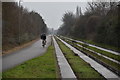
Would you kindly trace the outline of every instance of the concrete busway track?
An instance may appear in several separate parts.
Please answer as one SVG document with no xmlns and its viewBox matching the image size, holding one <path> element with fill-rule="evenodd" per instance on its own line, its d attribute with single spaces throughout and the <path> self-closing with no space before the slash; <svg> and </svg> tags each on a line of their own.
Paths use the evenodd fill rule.
<svg viewBox="0 0 120 80">
<path fill-rule="evenodd" d="M 100 53 L 96 52 L 95 51 L 88 48 L 86 48 L 78 44 L 76 45 L 80 47 L 81 47 L 87 50 L 96 54 L 105 58 L 118 64 L 119 66 L 120 64 L 120 62 L 112 58 L 106 56 Z M 69 40 L 74 40 L 72 39 L 71 39 L 67 38 Z M 65 38 L 67 37 L 63 37 Z M 82 41 L 81 43 L 83 43 Z M 88 44 L 88 46 L 89 46 L 89 45 Z M 119 55 L 118 54 L 118 56 L 119 56 Z"/>
<path fill-rule="evenodd" d="M 64 41 L 57 37 L 57 38 L 67 46 L 72 50 L 73 50 L 73 51 L 76 55 L 77 53 L 79 57 L 83 59 L 83 60 L 91 65 L 91 67 L 92 67 L 97 71 L 103 76 L 107 79 L 114 78 L 119 80 L 120 77 L 105 67 L 94 60 L 87 56 L 83 53 L 78 50 L 70 45 Z"/>
<path fill-rule="evenodd" d="M 83 53 L 93 59 L 97 62 L 101 64 L 105 67 L 107 68 L 116 74 L 120 76 L 120 73 L 119 75 L 120 71 L 120 70 L 113 67 L 100 60 L 93 56 L 84 52 L 85 51 L 82 51 Z M 95 54 L 97 54 L 97 55 L 102 57 L 106 59 L 115 63 L 119 66 L 120 65 L 119 62 L 113 59 L 106 56 L 100 54 L 91 50 L 84 47 L 85 50 L 87 50 Z M 82 46 L 78 44 L 76 45 L 79 46 L 83 48 L 83 46 Z M 76 47 L 75 48 L 77 49 L 81 51 L 81 50 Z M 69 40 L 69 39 L 68 38 L 68 40 Z"/>
<path fill-rule="evenodd" d="M 118 52 L 107 49 L 100 47 L 98 47 L 98 46 L 87 43 L 88 46 L 94 47 L 101 50 L 109 52 L 116 55 L 120 55 L 120 53 Z M 76 40 L 66 37 L 62 36 L 63 37 L 68 39 L 73 40 L 80 43 L 84 43 L 84 42 Z"/>
<path fill-rule="evenodd" d="M 77 45 L 81 47 L 82 47 L 87 50 L 96 54 L 105 58 L 114 62 L 118 64 L 120 64 L 120 62 L 116 60 L 106 56 L 94 51 L 90 49 L 84 47 L 78 44 Z"/>
<path fill-rule="evenodd" d="M 55 50 L 56 55 L 58 63 L 58 65 L 60 69 L 60 74 L 62 79 L 69 78 L 73 78 L 71 79 L 77 80 L 75 75 L 72 69 L 64 56 L 60 48 L 59 47 L 59 46 L 53 36 L 53 39 Z"/>
<path fill-rule="evenodd" d="M 99 63 L 106 67 L 113 72 L 120 76 L 119 72 L 120 74 L 120 70 L 117 69 L 109 65 L 98 59 L 93 56 L 92 56 L 88 54 L 84 53 L 85 54 L 93 59 Z M 106 56 L 100 53 L 96 52 L 92 50 L 82 46 L 78 44 L 76 45 L 78 46 L 85 49 L 86 50 L 87 50 L 95 54 L 97 54 L 97 55 L 102 57 L 115 63 L 119 66 L 120 64 L 120 62 L 112 58 Z M 64 38 L 69 40 L 72 41 L 74 40 L 67 39 L 69 38 Z M 77 49 L 79 50 L 78 47 Z M 118 54 L 117 56 L 119 56 Z M 75 46 L 75 48 L 76 48 L 76 47 Z M 84 52 L 84 51 L 83 50 L 83 52 Z"/>
</svg>

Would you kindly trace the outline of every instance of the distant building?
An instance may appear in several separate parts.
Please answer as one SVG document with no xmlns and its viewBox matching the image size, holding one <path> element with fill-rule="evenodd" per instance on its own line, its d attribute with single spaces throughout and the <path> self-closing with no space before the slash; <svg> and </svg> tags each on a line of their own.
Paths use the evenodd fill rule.
<svg viewBox="0 0 120 80">
<path fill-rule="evenodd" d="M 76 11 L 76 18 L 80 17 L 82 14 L 81 9 L 82 8 L 77 6 Z"/>
</svg>

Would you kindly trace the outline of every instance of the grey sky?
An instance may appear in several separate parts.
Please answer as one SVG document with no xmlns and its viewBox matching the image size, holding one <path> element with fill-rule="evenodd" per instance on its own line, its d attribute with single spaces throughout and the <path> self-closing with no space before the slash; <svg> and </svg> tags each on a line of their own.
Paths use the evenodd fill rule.
<svg viewBox="0 0 120 80">
<path fill-rule="evenodd" d="M 40 13 L 40 14 L 45 21 L 45 22 L 49 28 L 51 28 L 58 29 L 58 28 L 62 23 L 61 19 L 62 19 L 63 14 L 68 11 L 71 11 L 75 13 L 76 8 L 77 6 L 81 7 L 83 12 L 85 11 L 85 7 L 87 6 L 87 2 L 22 2 L 24 3 L 20 3 L 25 7 L 28 8 L 29 11 L 33 10 L 39 13 Z"/>
</svg>

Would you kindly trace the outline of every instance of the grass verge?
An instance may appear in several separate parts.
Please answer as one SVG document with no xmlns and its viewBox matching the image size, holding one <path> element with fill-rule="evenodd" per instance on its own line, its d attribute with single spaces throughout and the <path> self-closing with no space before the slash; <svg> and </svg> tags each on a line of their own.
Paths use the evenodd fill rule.
<svg viewBox="0 0 120 80">
<path fill-rule="evenodd" d="M 72 68 L 78 79 L 79 78 L 86 78 L 86 79 L 90 78 L 88 79 L 92 78 L 90 79 L 96 78 L 96 79 L 98 78 L 101 79 L 99 78 L 104 79 L 104 77 L 102 76 L 96 71 L 87 63 L 78 56 L 75 56 L 72 50 L 71 50 L 60 41 L 57 39 L 56 39 L 61 49 L 65 56 Z"/>
<path fill-rule="evenodd" d="M 56 74 L 57 70 L 56 65 L 56 61 L 54 53 L 54 48 L 53 46 L 49 46 L 46 53 L 43 54 L 43 55 L 28 61 L 27 61 L 20 65 L 15 67 L 14 68 L 2 73 L 3 78 L 56 78 L 59 76 Z"/>
</svg>

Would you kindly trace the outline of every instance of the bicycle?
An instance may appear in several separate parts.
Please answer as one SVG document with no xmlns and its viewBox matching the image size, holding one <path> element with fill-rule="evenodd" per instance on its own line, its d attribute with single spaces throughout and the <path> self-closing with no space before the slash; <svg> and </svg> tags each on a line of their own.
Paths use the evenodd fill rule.
<svg viewBox="0 0 120 80">
<path fill-rule="evenodd" d="M 42 42 L 42 46 L 45 47 L 46 43 L 46 40 L 43 40 Z"/>
</svg>

